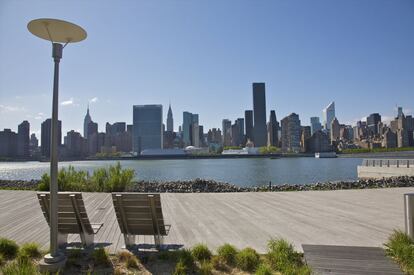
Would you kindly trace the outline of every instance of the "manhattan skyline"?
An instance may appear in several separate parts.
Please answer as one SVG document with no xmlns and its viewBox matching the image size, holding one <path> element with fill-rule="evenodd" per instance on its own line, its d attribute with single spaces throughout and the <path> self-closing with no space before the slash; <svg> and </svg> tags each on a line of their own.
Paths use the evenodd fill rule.
<svg viewBox="0 0 414 275">
<path fill-rule="evenodd" d="M 182 123 L 181 114 L 185 111 L 200 114 L 200 123 L 207 129 L 221 127 L 222 118 L 227 118 L 233 121 L 252 108 L 251 82 L 266 82 L 266 110 L 275 110 L 278 120 L 294 112 L 298 114 L 304 125 L 309 125 L 309 117 L 322 117 L 322 109 L 332 101 L 336 102 L 336 115 L 342 123 L 352 124 L 371 113 L 381 113 L 385 122 L 396 115 L 395 105 L 404 106 L 404 114 L 412 114 L 414 94 L 414 60 L 413 56 L 414 40 L 412 35 L 414 4 L 409 1 L 348 1 L 340 3 L 294 1 L 286 3 L 280 1 L 255 3 L 244 1 L 198 3 L 177 1 L 168 3 L 128 1 L 119 6 L 113 2 L 99 3 L 100 13 L 93 12 L 98 2 L 53 3 L 47 1 L 34 5 L 27 1 L 1 1 L 0 6 L 0 35 L 7 38 L 0 41 L 0 123 L 0 129 L 9 128 L 15 130 L 21 121 L 28 120 L 32 126 L 31 131 L 39 135 L 41 122 L 50 117 L 52 84 L 51 78 L 52 64 L 50 45 L 43 41 L 32 39 L 26 28 L 27 21 L 39 17 L 55 17 L 76 22 L 85 27 L 89 36 L 85 43 L 66 48 L 61 65 L 62 72 L 59 116 L 64 133 L 73 129 L 82 133 L 82 122 L 89 102 L 92 117 L 102 132 L 106 122 L 124 121 L 132 124 L 132 105 L 162 104 L 165 119 L 170 100 L 173 111 L 175 132 Z"/>
</svg>

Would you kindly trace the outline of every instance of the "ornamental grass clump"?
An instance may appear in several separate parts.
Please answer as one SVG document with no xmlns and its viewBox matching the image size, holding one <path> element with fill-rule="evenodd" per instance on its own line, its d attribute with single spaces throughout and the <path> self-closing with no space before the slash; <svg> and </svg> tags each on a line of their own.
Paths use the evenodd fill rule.
<svg viewBox="0 0 414 275">
<path fill-rule="evenodd" d="M 7 275 L 39 275 L 41 274 L 31 260 L 29 260 L 25 257 L 21 258 L 19 256 L 19 259 L 12 261 L 11 261 L 1 268 L 0 273 L 0 274 Z"/>
<path fill-rule="evenodd" d="M 414 240 L 410 238 L 407 234 L 399 230 L 394 230 L 394 231 L 385 244 L 386 250 L 387 255 L 393 258 L 400 265 L 402 270 L 408 274 L 414 274 Z"/>
<path fill-rule="evenodd" d="M 107 267 L 111 265 L 111 261 L 110 261 L 108 253 L 105 249 L 101 247 L 93 251 L 92 256 L 93 260 L 96 265 L 99 265 Z"/>
<path fill-rule="evenodd" d="M 191 273 L 194 269 L 195 265 L 194 258 L 190 250 L 186 249 L 182 249 L 184 250 L 180 250 L 176 253 L 178 254 L 177 259 L 178 261 L 175 269 L 174 274 L 178 275 L 181 274 L 186 274 Z"/>
<path fill-rule="evenodd" d="M 114 166 L 111 165 L 108 169 L 102 168 L 95 170 L 91 178 L 91 180 L 97 192 L 121 192 L 126 190 L 131 184 L 134 177 L 134 169 L 122 169 L 121 165 L 118 161 L 117 164 Z"/>
<path fill-rule="evenodd" d="M 212 256 L 211 261 L 210 259 L 212 266 L 213 264 L 214 269 L 222 271 L 227 271 L 229 269 L 224 260 L 217 255 L 213 255 L 215 256 Z"/>
<path fill-rule="evenodd" d="M 198 274 L 203 275 L 211 275 L 213 270 L 213 265 L 209 261 L 205 260 L 200 263 L 200 266 L 198 270 Z"/>
<path fill-rule="evenodd" d="M 233 245 L 227 243 L 221 246 L 217 249 L 217 253 L 218 257 L 228 265 L 232 266 L 234 265 L 236 260 L 237 250 Z"/>
<path fill-rule="evenodd" d="M 207 245 L 203 244 L 197 244 L 192 248 L 191 253 L 195 259 L 199 261 L 210 260 L 212 254 Z"/>
<path fill-rule="evenodd" d="M 19 256 L 23 257 L 27 257 L 32 259 L 36 259 L 41 257 L 42 255 L 42 253 L 39 247 L 39 244 L 35 243 L 31 242 L 33 243 L 26 243 L 21 246 L 19 252 Z"/>
<path fill-rule="evenodd" d="M 96 192 L 121 192 L 126 190 L 128 186 L 130 186 L 134 177 L 134 169 L 123 169 L 118 161 L 117 164 L 113 166 L 112 165 L 107 168 L 101 168 L 94 170 L 92 176 L 86 171 L 76 170 L 72 165 L 67 168 L 61 168 L 58 173 L 58 185 L 60 191 Z M 42 176 L 37 189 L 40 191 L 49 191 L 50 181 L 50 176 L 46 173 L 42 175 Z"/>
<path fill-rule="evenodd" d="M 0 254 L 3 258 L 8 259 L 12 259 L 16 257 L 18 253 L 19 249 L 18 245 L 14 241 L 4 238 L 0 238 Z"/>
<path fill-rule="evenodd" d="M 260 264 L 258 268 L 257 268 L 255 273 L 253 274 L 258 275 L 271 275 L 273 274 L 272 270 L 268 265 L 264 264 Z"/>
<path fill-rule="evenodd" d="M 253 248 L 247 247 L 238 252 L 236 256 L 236 266 L 244 271 L 252 272 L 256 270 L 256 269 L 260 263 L 260 257 L 259 255 Z"/>
</svg>

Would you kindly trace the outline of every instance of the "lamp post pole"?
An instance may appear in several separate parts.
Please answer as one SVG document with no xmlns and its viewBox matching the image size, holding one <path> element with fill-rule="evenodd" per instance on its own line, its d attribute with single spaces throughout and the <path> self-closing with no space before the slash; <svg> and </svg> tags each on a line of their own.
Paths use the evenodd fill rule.
<svg viewBox="0 0 414 275">
<path fill-rule="evenodd" d="M 53 43 L 52 56 L 54 60 L 54 73 L 53 96 L 52 117 L 51 134 L 50 169 L 51 180 L 50 185 L 50 248 L 51 262 L 54 262 L 54 260 L 59 260 L 58 243 L 58 184 L 57 180 L 58 168 L 58 97 L 59 75 L 59 64 L 62 57 L 63 48 L 62 44 L 57 43 Z"/>
<path fill-rule="evenodd" d="M 52 109 L 50 155 L 50 193 L 49 214 L 50 236 L 50 253 L 44 256 L 43 260 L 39 262 L 40 271 L 45 272 L 55 272 L 64 266 L 66 259 L 65 255 L 59 251 L 58 234 L 58 184 L 57 180 L 58 176 L 58 138 L 59 134 L 58 113 L 58 103 L 59 99 L 58 95 L 59 81 L 59 64 L 62 57 L 63 49 L 68 43 L 72 43 L 79 42 L 85 39 L 87 35 L 86 31 L 79 26 L 69 22 L 57 19 L 45 18 L 41 18 L 30 21 L 27 26 L 28 30 L 34 35 L 42 39 L 52 42 L 52 55 L 54 62 L 54 75 L 53 90 Z"/>
</svg>

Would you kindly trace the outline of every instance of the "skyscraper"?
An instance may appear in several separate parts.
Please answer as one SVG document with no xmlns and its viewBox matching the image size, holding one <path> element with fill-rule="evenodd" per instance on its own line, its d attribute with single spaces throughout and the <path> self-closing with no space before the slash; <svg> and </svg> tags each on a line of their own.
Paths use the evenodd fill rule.
<svg viewBox="0 0 414 275">
<path fill-rule="evenodd" d="M 282 134 L 281 132 L 282 150 L 284 152 L 299 152 L 301 148 L 300 149 L 301 127 L 300 121 L 298 115 L 294 113 L 291 113 L 290 115 L 282 119 L 281 122 Z"/>
<path fill-rule="evenodd" d="M 88 137 L 88 124 L 92 121 L 91 117 L 89 113 L 89 105 L 88 103 L 87 112 L 84 119 L 83 131 L 83 135 L 85 139 Z"/>
<path fill-rule="evenodd" d="M 374 114 L 370 114 L 367 118 L 367 124 L 368 130 L 369 130 L 371 135 L 375 135 L 379 134 L 379 125 L 381 122 L 381 115 L 378 113 L 372 113 Z"/>
<path fill-rule="evenodd" d="M 251 110 L 246 110 L 245 113 L 245 127 L 246 137 L 246 141 L 248 140 L 253 141 L 253 111 Z"/>
<path fill-rule="evenodd" d="M 146 149 L 163 149 L 162 116 L 162 105 L 133 105 L 133 151 L 139 154 Z"/>
<path fill-rule="evenodd" d="M 191 145 L 192 140 L 191 139 L 191 129 L 193 121 L 193 114 L 185 111 L 184 113 L 183 111 L 183 126 L 182 124 L 183 140 L 184 146 L 188 146 Z"/>
<path fill-rule="evenodd" d="M 335 116 L 331 123 L 330 128 L 330 137 L 331 143 L 335 142 L 339 139 L 340 135 L 340 126 L 339 122 Z"/>
<path fill-rule="evenodd" d="M 266 117 L 266 112 L 265 89 L 265 83 L 253 83 L 253 116 L 254 120 L 253 131 L 253 138 L 255 147 L 267 146 L 267 140 Z"/>
<path fill-rule="evenodd" d="M 267 145 L 270 146 L 278 146 L 279 140 L 278 133 L 279 129 L 279 125 L 277 121 L 275 111 L 273 110 L 271 110 L 269 120 L 267 127 Z"/>
<path fill-rule="evenodd" d="M 18 133 L 17 148 L 17 152 L 18 156 L 24 157 L 28 157 L 30 153 L 29 154 L 30 142 L 30 125 L 28 121 L 23 121 L 22 123 L 18 125 Z"/>
<path fill-rule="evenodd" d="M 231 146 L 231 121 L 228 119 L 223 119 L 222 122 L 222 130 L 223 146 Z"/>
<path fill-rule="evenodd" d="M 311 128 L 311 135 L 312 135 L 317 131 L 321 130 L 322 129 L 322 125 L 321 125 L 319 117 L 312 117 L 310 118 Z"/>
<path fill-rule="evenodd" d="M 171 108 L 171 105 L 169 105 L 169 107 L 167 115 L 167 131 L 172 132 L 174 131 L 173 122 L 173 116 Z"/>
<path fill-rule="evenodd" d="M 324 127 L 325 129 L 330 130 L 330 127 L 332 122 L 335 117 L 335 104 L 336 103 L 332 102 L 324 109 L 323 109 Z"/>
<path fill-rule="evenodd" d="M 51 134 L 51 119 L 46 119 L 41 125 L 41 155 L 45 157 L 50 157 Z M 58 147 L 61 146 L 62 132 L 62 123 L 59 119 L 58 122 Z"/>
</svg>

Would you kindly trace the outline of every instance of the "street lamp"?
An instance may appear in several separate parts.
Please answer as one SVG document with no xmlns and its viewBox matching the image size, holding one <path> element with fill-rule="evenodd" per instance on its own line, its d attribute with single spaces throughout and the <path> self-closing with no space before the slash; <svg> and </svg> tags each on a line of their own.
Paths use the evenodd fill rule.
<svg viewBox="0 0 414 275">
<path fill-rule="evenodd" d="M 30 21 L 27 26 L 28 30 L 34 35 L 40 38 L 50 41 L 52 44 L 52 56 L 54 60 L 54 72 L 53 95 L 52 115 L 51 136 L 50 165 L 50 174 L 51 178 L 50 187 L 50 218 L 49 222 L 50 226 L 50 253 L 44 257 L 44 263 L 52 268 L 60 265 L 65 262 L 65 256 L 59 252 L 58 243 L 58 185 L 57 181 L 58 165 L 58 93 L 59 71 L 59 63 L 61 58 L 63 49 L 68 43 L 73 43 L 81 41 L 85 39 L 87 35 L 85 30 L 79 26 L 69 22 L 53 19 L 42 18 Z"/>
</svg>

